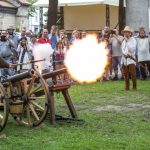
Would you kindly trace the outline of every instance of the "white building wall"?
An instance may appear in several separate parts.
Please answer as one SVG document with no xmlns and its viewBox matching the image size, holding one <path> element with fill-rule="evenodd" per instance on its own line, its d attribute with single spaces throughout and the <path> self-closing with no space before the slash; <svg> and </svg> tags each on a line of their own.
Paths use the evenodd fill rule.
<svg viewBox="0 0 150 150">
<path fill-rule="evenodd" d="M 95 5 L 79 6 L 65 6 L 64 9 L 64 28 L 67 30 L 72 30 L 75 28 L 79 29 L 80 30 L 100 30 L 104 28 L 105 25 L 106 27 L 106 5 L 101 4 L 103 5 L 97 4 L 99 5 Z M 116 6 L 110 6 L 110 28 L 114 28 L 118 23 L 118 7 Z"/>
<path fill-rule="evenodd" d="M 16 19 L 14 14 L 10 14 L 0 13 L 0 30 L 5 30 L 6 29 L 11 25 L 15 27 L 16 25 Z"/>
<path fill-rule="evenodd" d="M 149 0 L 127 0 L 126 6 L 127 4 L 126 11 L 126 24 L 132 27 L 134 30 L 138 31 L 140 26 L 144 26 L 147 32 L 149 31 L 149 16 L 148 12 L 149 8 Z"/>
<path fill-rule="evenodd" d="M 24 28 L 29 29 L 29 21 L 28 12 L 28 8 L 25 6 L 21 6 L 20 8 L 19 6 L 16 16 L 16 28 L 20 29 L 21 32 L 22 28 L 26 27 Z"/>
</svg>

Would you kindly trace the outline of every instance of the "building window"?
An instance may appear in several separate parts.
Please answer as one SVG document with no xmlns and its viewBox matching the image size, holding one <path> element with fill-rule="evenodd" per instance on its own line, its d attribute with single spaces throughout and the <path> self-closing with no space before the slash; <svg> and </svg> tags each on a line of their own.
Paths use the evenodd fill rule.
<svg viewBox="0 0 150 150">
<path fill-rule="evenodd" d="M 38 22 L 38 13 L 36 11 L 35 16 L 35 22 Z"/>
</svg>

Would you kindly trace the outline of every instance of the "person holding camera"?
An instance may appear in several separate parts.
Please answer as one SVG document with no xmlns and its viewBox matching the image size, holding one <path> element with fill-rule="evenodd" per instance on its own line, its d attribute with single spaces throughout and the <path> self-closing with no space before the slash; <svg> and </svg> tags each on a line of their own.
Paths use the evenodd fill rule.
<svg viewBox="0 0 150 150">
<path fill-rule="evenodd" d="M 121 62 L 122 54 L 121 45 L 123 41 L 124 37 L 123 39 L 123 36 L 120 36 L 118 30 L 116 29 L 114 29 L 111 34 L 112 34 L 111 39 L 110 37 L 110 42 L 112 45 L 112 52 L 111 50 L 112 58 L 112 66 L 114 70 L 115 75 L 113 79 L 114 80 L 118 80 L 118 64 L 121 70 Z"/>
<path fill-rule="evenodd" d="M 15 32 L 15 28 L 13 26 L 9 26 L 7 29 L 8 36 L 7 34 L 8 39 L 12 40 L 14 44 L 14 47 L 11 47 L 11 52 L 12 50 L 13 56 L 11 58 L 12 62 L 15 63 L 16 63 L 17 59 L 17 54 L 18 56 L 16 49 L 17 51 L 17 49 L 19 42 L 19 37 L 15 34 L 14 30 Z"/>
<path fill-rule="evenodd" d="M 32 59 L 32 51 L 30 45 L 29 45 L 26 37 L 22 37 L 20 40 L 20 42 L 18 46 L 17 51 L 19 55 L 19 58 L 18 63 L 23 63 L 30 62 Z M 32 68 L 32 64 L 29 64 L 25 65 L 18 65 L 17 67 L 17 71 L 22 72 L 24 71 Z"/>
<path fill-rule="evenodd" d="M 13 50 L 12 52 L 12 48 L 16 47 L 15 46 L 14 42 L 10 39 L 9 40 L 8 35 L 6 31 L 2 31 L 0 37 L 0 55 L 4 60 L 5 61 L 9 64 L 10 63 L 12 63 L 12 58 L 14 55 Z M 4 68 L 1 68 L 0 71 L 1 76 L 5 76 L 8 75 L 10 76 L 14 74 L 16 72 L 12 69 L 8 69 L 8 67 Z"/>
</svg>

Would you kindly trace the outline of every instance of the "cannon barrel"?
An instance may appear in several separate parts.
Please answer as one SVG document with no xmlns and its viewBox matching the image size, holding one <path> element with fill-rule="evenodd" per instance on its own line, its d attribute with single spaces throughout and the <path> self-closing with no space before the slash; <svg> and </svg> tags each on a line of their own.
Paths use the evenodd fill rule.
<svg viewBox="0 0 150 150">
<path fill-rule="evenodd" d="M 67 69 L 66 68 L 62 68 L 62 69 L 55 70 L 51 72 L 43 74 L 42 75 L 43 78 L 46 79 L 51 78 L 56 76 L 67 72 Z"/>
<path fill-rule="evenodd" d="M 13 76 L 9 77 L 4 81 L 2 82 L 10 82 L 14 83 L 22 80 L 30 77 L 35 73 L 34 70 L 29 70 L 22 73 L 18 74 L 17 74 Z"/>
<path fill-rule="evenodd" d="M 42 74 L 43 79 L 47 80 L 46 79 L 57 77 L 56 76 L 67 72 L 67 69 L 66 68 L 62 68 L 62 69 L 55 70 L 51 72 Z M 27 80 L 27 83 L 30 83 L 31 82 L 31 78 Z"/>
</svg>

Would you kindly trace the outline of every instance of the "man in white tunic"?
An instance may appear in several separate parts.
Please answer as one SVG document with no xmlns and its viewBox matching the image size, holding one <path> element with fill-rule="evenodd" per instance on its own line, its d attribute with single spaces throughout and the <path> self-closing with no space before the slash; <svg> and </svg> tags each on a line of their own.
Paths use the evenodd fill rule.
<svg viewBox="0 0 150 150">
<path fill-rule="evenodd" d="M 128 26 L 126 26 L 124 30 L 122 32 L 124 35 L 124 40 L 122 44 L 122 52 L 123 54 L 121 64 L 122 62 L 124 75 L 125 81 L 125 90 L 129 90 L 130 86 L 129 79 L 129 75 L 131 76 L 132 82 L 132 86 L 133 90 L 136 90 L 136 62 L 132 59 L 131 58 L 132 56 L 135 60 L 136 46 L 136 40 L 133 36 L 132 38 L 132 32 L 133 32 L 131 28 Z"/>
<path fill-rule="evenodd" d="M 139 32 L 139 36 L 135 39 L 137 39 L 137 50 L 138 62 L 142 64 L 143 66 L 147 65 L 147 68 L 150 74 L 150 48 L 149 43 L 150 45 L 150 40 L 146 34 L 144 30 L 140 30 Z M 144 81 L 147 77 L 146 70 L 142 67 L 140 65 L 141 76 L 142 74 L 142 78 Z"/>
</svg>

